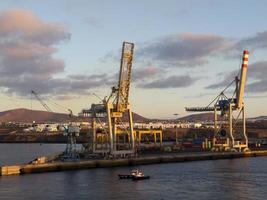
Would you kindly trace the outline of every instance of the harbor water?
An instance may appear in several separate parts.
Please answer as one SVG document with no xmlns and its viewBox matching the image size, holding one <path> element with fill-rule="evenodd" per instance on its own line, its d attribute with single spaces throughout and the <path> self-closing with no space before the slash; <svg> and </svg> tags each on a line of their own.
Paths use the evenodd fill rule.
<svg viewBox="0 0 267 200">
<path fill-rule="evenodd" d="M 266 199 L 267 193 L 267 157 L 253 157 L 251 158 L 229 159 L 179 163 L 149 165 L 137 166 L 147 175 L 152 177 L 148 180 L 139 181 L 125 180 L 119 180 L 117 175 L 120 173 L 127 173 L 134 168 L 131 167 L 101 168 L 95 169 L 59 172 L 0 177 L 0 199 L 99 199 L 157 199 L 161 200 L 166 199 L 196 199 L 201 200 L 214 199 Z M 0 144 L 0 165 L 26 163 L 38 156 L 54 153 L 64 150 L 65 144 Z"/>
</svg>

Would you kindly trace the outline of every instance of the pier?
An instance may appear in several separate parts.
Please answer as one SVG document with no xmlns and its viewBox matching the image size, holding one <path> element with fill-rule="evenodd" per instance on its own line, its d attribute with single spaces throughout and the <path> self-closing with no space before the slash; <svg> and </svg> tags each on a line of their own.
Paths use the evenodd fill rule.
<svg viewBox="0 0 267 200">
<path fill-rule="evenodd" d="M 261 151 L 239 152 L 206 152 L 184 153 L 174 153 L 159 155 L 149 155 L 126 159 L 92 159 L 88 160 L 68 161 L 62 162 L 58 161 L 41 164 L 27 164 L 7 166 L 2 166 L 0 171 L 2 176 L 15 175 L 19 175 L 35 173 L 53 172 L 69 170 L 76 170 L 98 168 L 116 167 L 125 166 L 129 166 L 142 165 L 155 164 L 177 162 L 200 161 L 209 160 L 230 159 L 250 157 L 263 156 L 267 156 L 267 150 L 263 150 Z"/>
</svg>

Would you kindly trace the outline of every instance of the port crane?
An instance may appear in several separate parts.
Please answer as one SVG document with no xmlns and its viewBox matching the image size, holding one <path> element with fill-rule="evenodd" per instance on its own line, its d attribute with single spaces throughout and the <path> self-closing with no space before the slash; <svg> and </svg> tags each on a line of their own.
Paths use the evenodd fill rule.
<svg viewBox="0 0 267 200">
<path fill-rule="evenodd" d="M 41 104 L 48 112 L 53 112 L 51 109 L 40 97 L 34 90 L 31 90 L 31 95 L 32 93 Z"/>
<path fill-rule="evenodd" d="M 60 128 L 61 126 L 64 130 L 64 131 L 63 135 L 67 137 L 66 149 L 65 150 L 63 154 L 62 158 L 67 159 L 75 159 L 79 157 L 76 148 L 76 140 L 79 135 L 80 130 L 78 126 L 74 125 L 72 122 L 67 126 L 63 125 L 59 125 Z M 53 112 L 51 108 L 46 104 L 38 94 L 36 91 L 32 90 L 31 91 L 31 92 L 47 111 L 52 113 Z M 73 113 L 71 109 L 65 107 L 55 103 L 56 105 L 61 107 L 68 111 L 69 112 L 69 116 L 72 120 L 73 116 Z"/>
<path fill-rule="evenodd" d="M 240 73 L 234 79 L 208 106 L 204 107 L 185 107 L 186 111 L 191 112 L 201 112 L 214 111 L 214 124 L 213 151 L 248 151 L 248 138 L 246 132 L 245 106 L 244 99 L 244 93 L 246 81 L 249 53 L 248 49 L 243 51 L 242 63 Z M 232 86 L 235 82 L 235 89 L 232 96 L 226 96 L 226 93 L 230 86 Z M 242 128 L 238 127 L 238 122 L 242 121 Z M 218 121 L 218 112 L 220 112 L 220 118 Z"/>
<path fill-rule="evenodd" d="M 32 93 L 41 104 L 48 112 L 53 112 L 53 111 L 42 99 L 36 91 L 32 90 L 31 91 L 31 95 Z M 73 115 L 73 111 L 70 109 L 56 103 L 53 103 L 56 105 L 64 109 L 65 110 L 67 110 L 69 114 L 70 119 L 71 118 L 75 115 Z"/>
<path fill-rule="evenodd" d="M 135 153 L 135 143 L 133 127 L 133 121 L 131 107 L 129 101 L 129 97 L 131 77 L 131 73 L 133 57 L 134 44 L 129 42 L 123 42 L 121 56 L 119 76 L 118 86 L 111 88 L 111 93 L 108 97 L 103 99 L 101 103 L 97 104 L 92 104 L 90 109 L 82 109 L 82 116 L 90 116 L 92 120 L 93 140 L 93 148 L 92 146 L 93 153 L 101 153 L 107 155 L 111 157 L 118 157 L 133 156 Z M 102 143 L 98 144 L 97 136 L 100 135 L 96 132 L 98 131 L 97 123 L 101 124 L 102 130 Z M 99 120 L 106 119 L 107 123 L 103 123 Z M 126 122 L 122 119 L 126 114 L 127 118 Z M 107 130 L 103 127 L 107 124 Z M 100 148 L 98 147 L 100 144 Z"/>
</svg>

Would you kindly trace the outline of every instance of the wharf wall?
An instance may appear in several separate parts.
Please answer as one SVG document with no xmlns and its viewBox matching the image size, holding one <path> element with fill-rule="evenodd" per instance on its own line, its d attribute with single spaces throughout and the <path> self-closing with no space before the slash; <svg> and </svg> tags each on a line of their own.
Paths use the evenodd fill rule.
<svg viewBox="0 0 267 200">
<path fill-rule="evenodd" d="M 263 156 L 267 156 L 267 150 L 261 150 L 263 151 L 239 152 L 208 152 L 202 153 L 198 152 L 192 153 L 180 153 L 150 155 L 142 156 L 134 158 L 124 159 L 103 159 L 72 161 L 73 162 L 67 161 L 62 162 L 58 161 L 49 163 L 39 164 L 30 164 L 10 166 L 4 166 L 0 167 L 0 176 L 17 175 L 35 173 L 54 172 L 58 171 L 73 170 L 111 167 L 128 166 L 141 165 L 154 164 L 165 163 L 178 162 L 197 161 L 210 160 L 229 159 L 250 157 Z"/>
</svg>

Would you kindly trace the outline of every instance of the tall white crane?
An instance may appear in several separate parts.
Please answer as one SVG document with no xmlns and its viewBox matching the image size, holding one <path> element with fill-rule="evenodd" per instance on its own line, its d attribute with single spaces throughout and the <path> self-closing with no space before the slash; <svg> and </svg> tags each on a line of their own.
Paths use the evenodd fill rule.
<svg viewBox="0 0 267 200">
<path fill-rule="evenodd" d="M 234 80 L 206 107 L 187 107 L 185 111 L 194 112 L 199 112 L 214 111 L 214 127 L 213 150 L 217 151 L 222 150 L 226 151 L 228 150 L 237 151 L 235 150 L 244 151 L 250 150 L 248 148 L 248 138 L 246 132 L 245 106 L 244 99 L 244 93 L 246 81 L 249 54 L 249 50 L 244 50 L 243 53 L 240 75 L 236 76 Z M 234 93 L 231 97 L 227 97 L 225 93 L 227 90 L 234 82 L 236 85 Z M 241 117 L 242 123 L 242 130 L 240 131 L 237 126 Z M 218 111 L 221 111 L 220 120 L 218 120 Z M 214 106 L 210 106 L 213 104 L 214 102 Z M 235 112 L 238 115 L 234 115 Z"/>
</svg>

